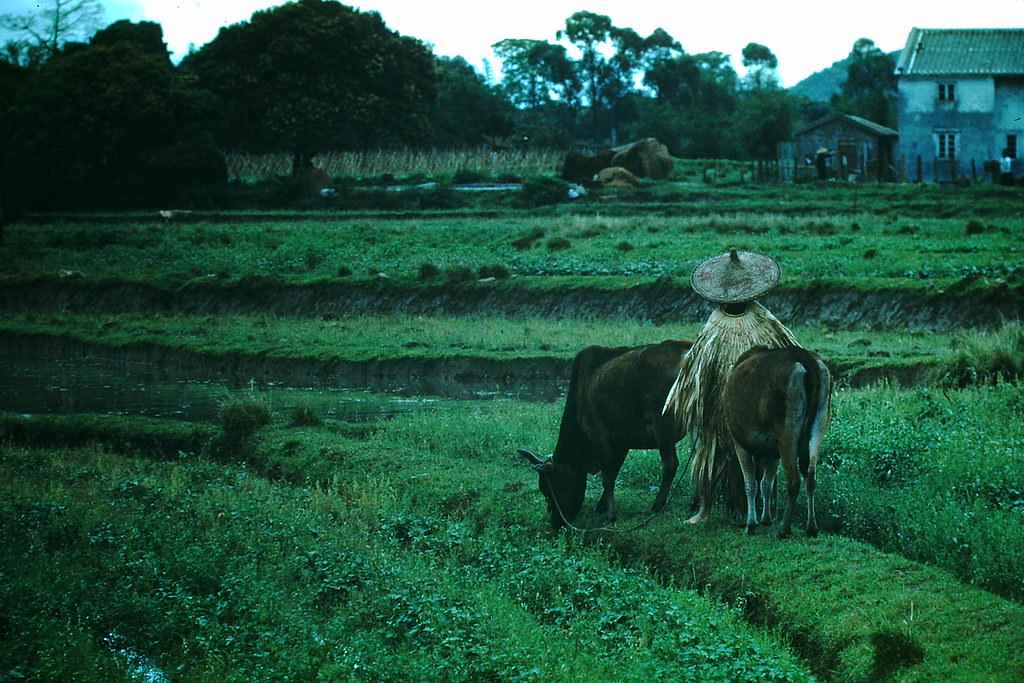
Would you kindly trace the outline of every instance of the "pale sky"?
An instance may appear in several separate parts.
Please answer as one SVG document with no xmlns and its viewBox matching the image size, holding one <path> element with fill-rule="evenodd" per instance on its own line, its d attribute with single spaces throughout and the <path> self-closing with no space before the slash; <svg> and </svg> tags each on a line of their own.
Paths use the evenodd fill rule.
<svg viewBox="0 0 1024 683">
<path fill-rule="evenodd" d="M 1024 0 L 861 0 L 841 3 L 824 0 L 680 0 L 505 0 L 494 2 L 475 0 L 353 0 L 344 3 L 364 11 L 378 11 L 390 29 L 428 43 L 437 55 L 461 55 L 481 72 L 484 59 L 499 67 L 490 46 L 505 38 L 529 38 L 556 42 L 555 34 L 575 11 L 585 10 L 609 16 L 615 26 L 633 29 L 643 37 L 662 27 L 691 54 L 716 50 L 731 55 L 735 69 L 742 74 L 741 51 L 750 41 L 765 45 L 778 57 L 781 83 L 785 88 L 847 56 L 856 40 L 867 37 L 885 52 L 901 49 L 911 28 L 977 28 L 1024 27 Z M 282 0 L 104 0 L 108 23 L 121 19 L 154 21 L 160 24 L 173 59 L 177 62 L 192 46 L 199 47 L 214 39 L 220 27 L 249 19 L 254 11 L 284 4 Z M 0 12 L 21 13 L 54 1 L 0 0 Z"/>
</svg>

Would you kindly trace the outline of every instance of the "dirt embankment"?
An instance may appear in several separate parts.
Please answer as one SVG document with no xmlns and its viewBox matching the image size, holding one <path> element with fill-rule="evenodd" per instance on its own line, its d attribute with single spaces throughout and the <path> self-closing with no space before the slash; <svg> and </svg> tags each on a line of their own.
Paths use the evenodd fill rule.
<svg viewBox="0 0 1024 683">
<path fill-rule="evenodd" d="M 178 348 L 149 343 L 113 347 L 55 336 L 32 334 L 0 334 L 0 354 L 15 359 L 99 359 L 145 370 L 146 374 L 170 381 L 185 379 L 222 382 L 241 387 L 251 380 L 263 384 L 296 387 L 341 387 L 379 392 L 393 392 L 413 396 L 440 396 L 463 399 L 497 396 L 549 401 L 564 397 L 571 372 L 571 358 L 540 356 L 501 360 L 467 356 L 424 358 L 378 359 L 363 361 L 324 361 L 315 359 L 271 357 L 259 352 L 245 353 L 201 354 Z M 896 385 L 913 386 L 927 382 L 933 368 L 928 365 L 902 365 L 866 367 L 829 363 L 834 380 L 855 387 L 869 386 L 883 379 Z"/>
<path fill-rule="evenodd" d="M 13 312 L 233 314 L 260 313 L 290 316 L 329 317 L 365 313 L 388 313 L 436 315 L 589 316 L 600 318 L 640 318 L 662 324 L 700 324 L 712 308 L 679 282 L 664 280 L 613 291 L 582 287 L 553 290 L 527 290 L 509 283 L 406 287 L 388 282 L 356 284 L 328 283 L 295 287 L 261 280 L 231 285 L 208 283 L 169 290 L 151 286 L 119 283 L 55 282 L 16 285 L 0 289 L 0 308 Z M 172 378 L 220 379 L 238 383 L 253 379 L 295 386 L 342 386 L 412 394 L 466 397 L 493 394 L 552 400 L 562 394 L 568 380 L 570 360 L 563 357 L 535 356 L 503 360 L 471 356 L 394 358 L 355 361 L 270 357 L 256 349 L 250 353 L 202 354 L 168 345 L 140 344 L 116 348 L 44 335 L 4 335 L 3 353 L 60 358 L 101 357 L 163 369 Z M 1006 290 L 947 295 L 932 295 L 906 291 L 864 292 L 781 288 L 763 300 L 783 321 L 823 325 L 840 329 L 916 329 L 987 328 L 1024 316 L 1024 305 L 1018 291 Z M 927 381 L 931 367 L 901 365 L 870 367 L 834 365 L 834 377 L 853 386 L 865 386 L 883 379 L 906 386 Z"/>
<path fill-rule="evenodd" d="M 699 322 L 705 319 L 711 307 L 683 283 L 666 278 L 625 289 L 610 290 L 584 286 L 550 289 L 519 287 L 512 281 L 488 283 L 446 284 L 409 286 L 389 281 L 350 283 L 339 282 L 292 285 L 255 278 L 232 284 L 209 282 L 168 289 L 136 283 L 99 283 L 72 280 L 9 284 L 0 289 L 0 309 L 12 312 L 152 313 L 205 315 L 262 313 L 293 317 L 333 317 L 362 314 L 536 316 L 553 318 L 582 317 L 649 320 L 657 324 Z M 762 300 L 780 319 L 790 324 L 819 324 L 839 329 L 911 329 L 996 328 L 1006 321 L 1024 318 L 1024 292 L 1007 286 L 928 292 L 920 290 L 884 290 L 862 291 L 810 286 L 795 288 L 778 288 Z"/>
<path fill-rule="evenodd" d="M 327 318 L 358 314 L 533 316 L 652 320 L 656 323 L 699 323 L 706 319 L 711 306 L 680 283 L 665 279 L 622 290 L 577 287 L 554 290 L 528 290 L 506 282 L 406 287 L 388 282 L 355 284 L 327 283 L 298 286 L 260 280 L 228 285 L 207 282 L 172 290 L 137 284 L 67 281 L 14 285 L 0 289 L 0 309 L 12 312 L 143 313 L 208 315 L 253 314 Z M 485 395 L 506 395 L 539 400 L 557 400 L 568 383 L 570 359 L 540 356 L 503 360 L 467 356 L 373 360 L 363 362 L 271 357 L 261 352 L 205 355 L 170 346 L 143 344 L 114 348 L 52 336 L 7 334 L 1 341 L 4 355 L 58 358 L 96 357 L 160 367 L 172 378 L 217 379 L 238 383 L 252 379 L 294 386 L 337 386 L 420 395 L 439 395 L 463 398 Z M 938 296 L 909 291 L 859 292 L 806 288 L 776 290 L 763 300 L 781 320 L 803 324 L 821 324 L 839 329 L 917 329 L 990 328 L 1024 316 L 1024 304 L 1019 291 L 1007 289 Z M 870 385 L 882 379 L 908 387 L 928 381 L 930 365 L 897 365 L 872 367 L 832 365 L 833 377 L 855 387 Z"/>
</svg>

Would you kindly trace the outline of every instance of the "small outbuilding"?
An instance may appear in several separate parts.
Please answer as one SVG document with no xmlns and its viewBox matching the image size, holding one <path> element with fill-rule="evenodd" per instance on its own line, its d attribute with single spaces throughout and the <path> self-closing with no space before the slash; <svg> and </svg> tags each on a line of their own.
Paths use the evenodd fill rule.
<svg viewBox="0 0 1024 683">
<path fill-rule="evenodd" d="M 819 120 L 796 132 L 793 142 L 780 144 L 779 157 L 781 180 L 786 181 L 837 179 L 847 181 L 874 180 L 894 180 L 896 172 L 894 162 L 899 136 L 898 131 L 855 115 L 835 113 Z"/>
</svg>

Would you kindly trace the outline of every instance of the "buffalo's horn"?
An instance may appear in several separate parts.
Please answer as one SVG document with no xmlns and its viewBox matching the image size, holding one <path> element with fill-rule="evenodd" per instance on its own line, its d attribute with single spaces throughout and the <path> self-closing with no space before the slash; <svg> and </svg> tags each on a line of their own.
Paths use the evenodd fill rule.
<svg viewBox="0 0 1024 683">
<path fill-rule="evenodd" d="M 544 464 L 544 460 L 542 459 L 536 454 L 531 451 L 523 449 L 518 449 L 519 454 L 526 458 L 535 466 L 539 466 Z"/>
</svg>

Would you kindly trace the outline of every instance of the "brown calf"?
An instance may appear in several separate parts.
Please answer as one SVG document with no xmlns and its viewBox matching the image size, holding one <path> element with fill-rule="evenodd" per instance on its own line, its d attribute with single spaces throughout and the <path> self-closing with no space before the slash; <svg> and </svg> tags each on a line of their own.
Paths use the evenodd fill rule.
<svg viewBox="0 0 1024 683">
<path fill-rule="evenodd" d="M 800 486 L 800 473 L 804 476 L 807 493 L 807 536 L 814 536 L 818 532 L 814 504 L 815 474 L 819 449 L 829 423 L 831 382 L 829 370 L 815 353 L 801 348 L 768 349 L 756 346 L 739 358 L 727 381 L 724 391 L 726 419 L 743 475 L 747 502 L 746 532 L 753 533 L 757 522 L 756 499 L 758 483 L 755 476 L 755 466 L 764 467 L 759 489 L 763 500 L 762 524 L 772 523 L 769 502 L 774 486 L 778 464 L 781 459 L 787 487 L 787 499 L 779 534 L 782 538 L 790 534 L 791 518 Z"/>
</svg>

